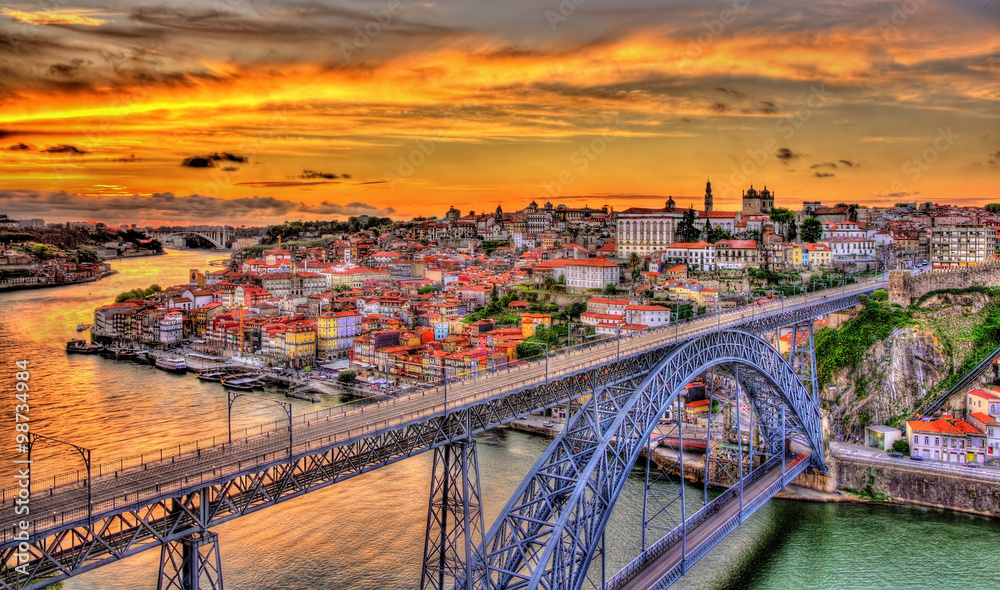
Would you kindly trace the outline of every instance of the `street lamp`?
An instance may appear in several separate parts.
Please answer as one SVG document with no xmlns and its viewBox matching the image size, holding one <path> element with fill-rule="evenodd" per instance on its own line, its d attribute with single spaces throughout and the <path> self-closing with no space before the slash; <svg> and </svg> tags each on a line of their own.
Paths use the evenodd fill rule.
<svg viewBox="0 0 1000 590">
<path fill-rule="evenodd" d="M 289 444 L 288 448 L 290 460 L 292 457 L 293 444 L 292 433 L 292 408 L 291 403 L 240 392 L 235 392 L 227 389 L 228 397 L 228 411 L 227 415 L 228 437 L 228 442 L 232 444 L 232 435 L 231 414 L 232 408 L 236 400 L 243 397 L 274 403 L 280 405 L 284 410 L 288 418 L 288 424 Z"/>
<path fill-rule="evenodd" d="M 54 438 L 38 434 L 33 432 L 28 432 L 27 459 L 27 464 L 29 465 L 28 482 L 28 488 L 30 492 L 31 480 L 31 471 L 30 467 L 32 464 L 31 453 L 36 442 L 40 439 L 69 446 L 76 450 L 81 455 L 86 467 L 87 503 L 88 523 L 92 523 L 92 489 L 91 466 L 91 451 L 81 446 Z M 15 460 L 15 464 L 22 461 Z"/>
<path fill-rule="evenodd" d="M 549 344 L 544 342 L 539 342 L 535 344 L 545 347 L 545 381 L 547 385 L 549 379 L 548 372 Z"/>
</svg>

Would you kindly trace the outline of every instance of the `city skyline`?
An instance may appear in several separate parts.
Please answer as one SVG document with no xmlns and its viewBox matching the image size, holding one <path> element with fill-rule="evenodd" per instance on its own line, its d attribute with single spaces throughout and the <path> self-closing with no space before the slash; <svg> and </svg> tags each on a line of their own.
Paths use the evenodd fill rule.
<svg viewBox="0 0 1000 590">
<path fill-rule="evenodd" d="M 699 209 L 705 180 L 712 179 L 717 210 L 738 210 L 741 190 L 766 186 L 776 193 L 776 205 L 796 209 L 806 200 L 884 205 L 907 201 L 981 205 L 995 198 L 1000 179 L 1000 116 L 996 110 L 999 42 L 993 32 L 1000 10 L 995 4 L 892 2 L 816 4 L 725 2 L 702 4 L 523 2 L 471 7 L 458 2 L 314 5 L 299 7 L 256 0 L 219 3 L 211 8 L 123 3 L 117 10 L 81 0 L 48 11 L 28 3 L 4 8 L 0 18 L 0 48 L 10 59 L 0 100 L 0 210 L 15 216 L 158 224 L 259 224 L 366 214 L 399 218 L 443 214 L 450 205 L 466 211 L 516 210 L 533 201 L 596 207 L 660 206 L 666 196 Z"/>
</svg>

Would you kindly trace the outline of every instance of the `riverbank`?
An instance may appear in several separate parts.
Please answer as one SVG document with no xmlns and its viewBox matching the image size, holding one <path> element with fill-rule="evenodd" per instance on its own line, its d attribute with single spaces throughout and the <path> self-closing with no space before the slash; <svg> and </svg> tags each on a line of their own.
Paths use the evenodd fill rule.
<svg viewBox="0 0 1000 590">
<path fill-rule="evenodd" d="M 97 276 L 87 278 L 74 281 L 70 281 L 57 283 L 37 283 L 6 285 L 0 284 L 0 293 L 28 290 L 59 287 L 83 284 L 95 282 L 107 277 L 118 274 L 117 270 L 112 269 Z"/>
</svg>

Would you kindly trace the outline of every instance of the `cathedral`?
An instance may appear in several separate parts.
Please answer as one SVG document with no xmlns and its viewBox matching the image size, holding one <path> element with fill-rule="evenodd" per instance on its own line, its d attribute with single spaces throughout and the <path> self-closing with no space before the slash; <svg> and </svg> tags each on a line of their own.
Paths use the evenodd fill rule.
<svg viewBox="0 0 1000 590">
<path fill-rule="evenodd" d="M 774 193 L 771 193 L 765 186 L 763 190 L 759 192 L 751 185 L 750 189 L 744 192 L 742 196 L 742 211 L 743 215 L 757 213 L 769 213 L 774 207 Z"/>
</svg>

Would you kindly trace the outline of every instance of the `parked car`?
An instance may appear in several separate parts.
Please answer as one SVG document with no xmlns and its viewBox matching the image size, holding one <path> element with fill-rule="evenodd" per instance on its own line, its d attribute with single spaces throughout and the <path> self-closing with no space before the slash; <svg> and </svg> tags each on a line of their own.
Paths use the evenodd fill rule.
<svg viewBox="0 0 1000 590">
<path fill-rule="evenodd" d="M 922 461 L 924 460 L 922 456 L 918 455 L 911 455 L 910 458 L 911 460 L 918 461 Z"/>
<path fill-rule="evenodd" d="M 903 454 L 899 452 L 891 452 L 887 455 L 892 458 L 902 458 Z"/>
<path fill-rule="evenodd" d="M 550 428 L 554 426 L 554 423 L 550 421 L 547 421 L 543 423 L 543 426 L 547 428 Z"/>
<path fill-rule="evenodd" d="M 966 463 L 966 467 L 971 468 L 979 468 L 980 466 L 980 464 L 976 462 L 972 462 L 970 463 Z"/>
</svg>

